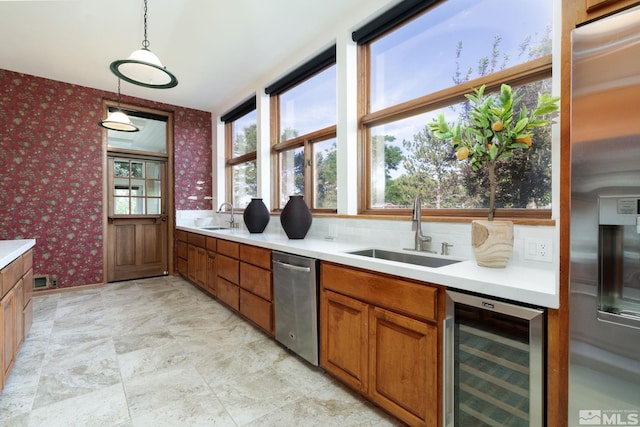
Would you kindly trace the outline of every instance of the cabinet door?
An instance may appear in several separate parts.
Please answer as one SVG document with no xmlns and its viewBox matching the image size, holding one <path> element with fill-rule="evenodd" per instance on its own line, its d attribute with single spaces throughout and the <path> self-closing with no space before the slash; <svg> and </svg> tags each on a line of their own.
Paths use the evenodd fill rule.
<svg viewBox="0 0 640 427">
<path fill-rule="evenodd" d="M 216 264 L 216 254 L 213 252 L 207 252 L 207 267 L 206 271 L 207 283 L 207 289 L 209 293 L 215 296 L 217 291 L 216 290 L 217 273 Z"/>
<path fill-rule="evenodd" d="M 2 360 L 3 358 L 2 369 L 3 377 L 6 379 L 11 368 L 13 366 L 15 350 L 15 298 L 14 291 L 12 288 L 1 301 L 0 305 L 3 327 L 3 343 Z"/>
<path fill-rule="evenodd" d="M 196 267 L 197 249 L 195 246 L 190 244 L 188 247 L 187 270 L 187 276 L 190 281 L 194 283 L 196 282 L 196 273 L 197 265 Z"/>
<path fill-rule="evenodd" d="M 217 298 L 222 302 L 237 311 L 239 310 L 239 286 L 232 283 L 219 276 L 217 280 Z"/>
<path fill-rule="evenodd" d="M 14 359 L 16 357 L 20 347 L 24 341 L 24 280 L 21 278 L 15 286 L 14 289 L 14 296 L 15 300 L 14 305 L 14 321 L 15 333 L 14 337 L 15 341 L 14 353 Z"/>
<path fill-rule="evenodd" d="M 367 393 L 368 383 L 368 305 L 362 302 L 324 289 L 321 293 L 321 343 L 320 364 L 330 373 L 355 389 Z"/>
<path fill-rule="evenodd" d="M 196 251 L 195 281 L 197 285 L 203 289 L 207 290 L 207 259 L 208 257 L 207 252 L 204 248 L 198 247 Z"/>
<path fill-rule="evenodd" d="M 234 284 L 239 285 L 239 261 L 230 257 L 222 255 L 219 252 L 217 255 L 216 265 L 218 276 L 223 278 Z"/>
<path fill-rule="evenodd" d="M 376 307 L 370 310 L 370 395 L 373 401 L 411 426 L 437 426 L 439 407 L 438 400 L 437 326 L 429 324 Z"/>
</svg>

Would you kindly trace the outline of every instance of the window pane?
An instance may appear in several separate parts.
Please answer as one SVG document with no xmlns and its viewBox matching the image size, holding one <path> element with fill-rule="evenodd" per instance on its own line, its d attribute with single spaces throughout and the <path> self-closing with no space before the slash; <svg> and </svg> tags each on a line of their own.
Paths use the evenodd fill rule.
<svg viewBox="0 0 640 427">
<path fill-rule="evenodd" d="M 246 207 L 251 200 L 252 197 L 257 197 L 257 184 L 256 161 L 252 161 L 236 165 L 232 167 L 233 185 L 234 192 L 233 199 L 233 205 L 240 208 Z"/>
<path fill-rule="evenodd" d="M 324 209 L 337 209 L 337 185 L 336 162 L 336 137 L 328 140 L 317 142 L 313 144 L 314 171 L 314 195 L 313 208 Z"/>
<path fill-rule="evenodd" d="M 290 195 L 304 195 L 304 150 L 302 146 L 296 149 L 284 151 L 279 154 L 281 174 L 280 179 L 280 208 L 283 208 L 288 200 Z"/>
<path fill-rule="evenodd" d="M 488 208 L 488 179 L 484 171 L 473 172 L 467 162 L 458 162 L 450 145 L 433 137 L 427 125 L 441 111 L 433 111 L 402 120 L 371 128 L 370 153 L 370 207 L 374 209 L 397 208 L 409 208 L 416 194 L 422 195 L 423 206 L 430 208 Z M 507 163 L 498 163 L 496 174 L 501 177 L 496 196 L 496 208 L 551 208 L 551 125 L 534 130 L 533 144 L 529 150 L 516 150 Z M 515 88 L 523 97 L 523 101 L 531 111 L 536 105 L 538 92 L 550 92 L 550 78 Z M 466 112 L 464 103 L 443 109 L 448 122 L 454 123 Z"/>
<path fill-rule="evenodd" d="M 336 67 L 334 65 L 280 95 L 280 141 L 286 140 L 334 125 L 336 121 Z"/>
<path fill-rule="evenodd" d="M 108 148 L 116 148 L 149 152 L 154 153 L 167 153 L 166 144 L 167 139 L 166 132 L 167 122 L 149 118 L 137 117 L 132 114 L 128 114 L 131 121 L 135 125 L 140 129 L 140 132 L 124 132 L 111 130 L 107 130 Z"/>
<path fill-rule="evenodd" d="M 233 135 L 233 148 L 232 157 L 237 157 L 247 153 L 254 152 L 256 151 L 257 141 L 256 126 L 257 128 L 257 114 L 255 109 L 253 111 L 238 119 L 232 123 Z"/>
<path fill-rule="evenodd" d="M 485 0 L 470 2 L 466 0 L 448 0 L 371 44 L 371 112 L 375 111 L 437 91 L 523 62 L 550 54 L 551 46 L 550 32 L 552 15 L 552 0 Z"/>
</svg>

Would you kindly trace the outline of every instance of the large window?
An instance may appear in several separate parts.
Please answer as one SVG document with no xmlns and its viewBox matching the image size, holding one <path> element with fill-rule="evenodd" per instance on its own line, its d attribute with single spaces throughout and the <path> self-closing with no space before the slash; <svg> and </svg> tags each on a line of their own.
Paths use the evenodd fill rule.
<svg viewBox="0 0 640 427">
<path fill-rule="evenodd" d="M 238 208 L 245 208 L 253 197 L 257 197 L 257 170 L 256 166 L 257 151 L 257 121 L 255 96 L 250 99 L 225 115 L 221 118 L 225 123 L 226 147 L 226 173 L 227 191 L 231 196 L 231 203 Z"/>
<path fill-rule="evenodd" d="M 433 137 L 427 125 L 442 111 L 452 124 L 467 113 L 465 94 L 485 83 L 489 90 L 497 90 L 502 82 L 519 89 L 528 108 L 535 106 L 538 92 L 551 92 L 551 36 L 552 0 L 483 0 L 472 2 L 465 0 L 435 1 L 419 15 L 399 26 L 379 25 L 379 31 L 364 37 L 356 31 L 353 38 L 360 43 L 360 66 L 366 76 L 361 87 L 365 107 L 360 119 L 366 168 L 362 168 L 366 192 L 361 210 L 370 213 L 385 213 L 409 208 L 415 196 L 420 193 L 426 212 L 436 215 L 484 216 L 488 205 L 487 184 L 482 173 L 474 173 L 466 163 L 459 163 L 449 145 Z M 522 151 L 499 173 L 502 178 L 496 203 L 497 215 L 514 216 L 549 217 L 551 198 L 551 126 L 538 130 L 532 149 Z"/>
<path fill-rule="evenodd" d="M 303 195 L 307 204 L 312 210 L 319 211 L 335 212 L 337 207 L 336 142 L 336 82 L 335 47 L 320 56 L 320 61 L 316 60 L 295 71 L 274 87 L 266 88 L 272 97 L 272 138 L 275 142 L 272 147 L 276 167 L 275 200 L 276 208 L 283 208 L 291 195 Z"/>
</svg>

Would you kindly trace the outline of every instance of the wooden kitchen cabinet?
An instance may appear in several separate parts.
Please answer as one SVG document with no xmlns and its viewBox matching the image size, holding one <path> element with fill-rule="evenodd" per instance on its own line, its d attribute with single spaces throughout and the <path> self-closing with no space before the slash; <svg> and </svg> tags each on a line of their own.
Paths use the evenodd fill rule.
<svg viewBox="0 0 640 427">
<path fill-rule="evenodd" d="M 14 364 L 20 348 L 30 329 L 32 321 L 33 257 L 33 250 L 31 249 L 20 256 L 0 271 L 0 393 Z"/>
<path fill-rule="evenodd" d="M 640 1 L 636 0 L 577 0 L 576 5 L 576 23 L 580 24 L 594 20 L 617 12 L 640 4 Z"/>
<path fill-rule="evenodd" d="M 376 273 L 323 262 L 321 266 L 321 309 L 320 314 L 321 346 L 320 363 L 328 372 L 409 425 L 433 427 L 440 424 L 441 416 L 440 375 L 438 338 L 441 319 L 438 309 L 439 287 L 424 284 Z"/>
</svg>

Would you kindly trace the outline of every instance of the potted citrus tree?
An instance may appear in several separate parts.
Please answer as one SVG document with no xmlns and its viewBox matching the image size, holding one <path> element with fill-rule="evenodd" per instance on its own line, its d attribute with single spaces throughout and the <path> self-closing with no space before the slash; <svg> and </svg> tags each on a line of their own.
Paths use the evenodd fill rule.
<svg viewBox="0 0 640 427">
<path fill-rule="evenodd" d="M 489 204 L 487 221 L 472 221 L 472 244 L 478 265 L 488 267 L 505 267 L 510 257 L 513 246 L 513 223 L 509 221 L 494 221 L 496 188 L 497 188 L 496 166 L 498 162 L 504 162 L 514 155 L 515 150 L 528 149 L 533 143 L 533 129 L 550 123 L 545 117 L 557 111 L 559 98 L 546 94 L 539 94 L 536 108 L 530 111 L 524 104 L 521 105 L 522 97 L 508 85 L 502 84 L 499 94 L 485 95 L 485 85 L 464 96 L 469 100 L 469 111 L 467 120 L 461 120 L 452 126 L 446 122 L 443 112 L 439 114 L 429 125 L 432 134 L 438 139 L 450 141 L 460 161 L 470 161 L 473 171 L 486 171 L 489 179 Z"/>
</svg>

